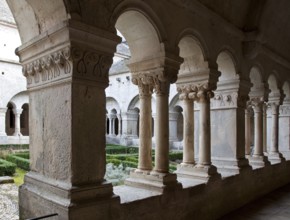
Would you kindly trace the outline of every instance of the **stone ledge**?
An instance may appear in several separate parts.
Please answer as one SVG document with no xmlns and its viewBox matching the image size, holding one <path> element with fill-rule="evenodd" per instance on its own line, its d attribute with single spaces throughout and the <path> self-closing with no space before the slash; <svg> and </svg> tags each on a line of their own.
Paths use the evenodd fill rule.
<svg viewBox="0 0 290 220">
<path fill-rule="evenodd" d="M 14 179 L 12 177 L 6 176 L 1 176 L 0 179 L 0 184 L 3 184 L 14 183 Z"/>
</svg>

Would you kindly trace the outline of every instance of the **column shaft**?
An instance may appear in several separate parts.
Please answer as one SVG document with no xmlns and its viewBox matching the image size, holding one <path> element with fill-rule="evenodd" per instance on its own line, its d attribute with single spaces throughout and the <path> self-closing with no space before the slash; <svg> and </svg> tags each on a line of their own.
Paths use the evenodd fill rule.
<svg viewBox="0 0 290 220">
<path fill-rule="evenodd" d="M 198 165 L 201 166 L 207 166 L 211 165 L 211 138 L 210 117 L 210 103 L 209 99 L 205 98 L 201 98 L 199 101 L 200 111 L 199 128 L 200 126 L 199 141 L 199 160 Z"/>
<path fill-rule="evenodd" d="M 246 155 L 250 155 L 251 151 L 250 153 L 251 137 L 251 117 L 249 109 L 246 109 L 245 112 L 245 153 Z"/>
<path fill-rule="evenodd" d="M 152 170 L 152 156 L 151 152 L 152 144 L 152 135 L 151 102 L 151 90 L 149 85 L 142 85 L 142 88 L 139 88 L 140 98 L 140 110 L 139 131 L 139 144 L 140 142 L 139 151 L 139 158 L 138 169 L 141 170 Z"/>
<path fill-rule="evenodd" d="M 262 104 L 258 104 L 254 107 L 255 121 L 255 132 L 254 149 L 254 156 L 263 156 L 263 126 L 262 109 Z"/>
<path fill-rule="evenodd" d="M 6 126 L 5 119 L 7 108 L 0 108 L 0 136 L 5 136 L 7 135 L 5 129 L 6 131 Z"/>
<path fill-rule="evenodd" d="M 15 118 L 15 131 L 13 135 L 16 136 L 22 136 L 21 131 L 20 122 L 20 118 L 22 111 L 23 110 L 20 110 L 16 109 L 18 110 L 14 110 Z"/>
<path fill-rule="evenodd" d="M 263 151 L 266 152 L 267 152 L 267 106 L 265 103 L 263 106 Z"/>
<path fill-rule="evenodd" d="M 122 128 L 122 126 L 121 117 L 118 117 L 118 135 L 121 136 Z"/>
<path fill-rule="evenodd" d="M 272 140 L 271 149 L 271 153 L 278 153 L 278 122 L 278 117 L 279 105 L 273 104 L 271 105 L 272 111 Z"/>
<path fill-rule="evenodd" d="M 183 140 L 184 144 L 183 153 L 183 163 L 186 164 L 193 164 L 195 163 L 194 156 L 194 126 L 193 107 L 193 100 L 191 99 L 185 99 L 183 100 L 184 106 L 184 125 Z"/>
<path fill-rule="evenodd" d="M 166 82 L 162 83 L 161 83 L 164 88 L 160 89 L 163 91 L 158 91 L 156 95 L 156 137 L 155 162 L 155 166 L 154 170 L 161 173 L 167 173 L 169 170 L 169 160 L 168 162 L 169 154 L 169 123 L 168 118 L 169 120 L 168 113 L 168 100 L 169 86 L 171 85 Z"/>
</svg>

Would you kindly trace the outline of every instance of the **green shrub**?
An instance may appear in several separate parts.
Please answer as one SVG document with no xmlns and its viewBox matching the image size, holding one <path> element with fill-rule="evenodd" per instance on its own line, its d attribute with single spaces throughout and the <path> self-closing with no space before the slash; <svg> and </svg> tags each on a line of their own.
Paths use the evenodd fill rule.
<svg viewBox="0 0 290 220">
<path fill-rule="evenodd" d="M 135 147 L 129 147 L 118 145 L 107 145 L 106 148 L 106 153 L 109 154 L 127 154 L 138 153 L 139 148 Z"/>
<path fill-rule="evenodd" d="M 12 176 L 15 172 L 16 166 L 15 164 L 2 159 L 0 159 L 0 176 Z"/>
<path fill-rule="evenodd" d="M 29 160 L 15 155 L 16 154 L 12 154 L 10 155 L 9 155 L 5 158 L 6 160 L 16 164 L 17 166 L 18 167 L 23 169 L 27 171 L 31 170 L 30 169 L 30 164 Z"/>
<path fill-rule="evenodd" d="M 138 163 L 138 158 L 134 157 L 130 157 L 132 156 L 125 158 L 125 161 L 130 161 L 131 162 Z"/>
<path fill-rule="evenodd" d="M 13 155 L 26 159 L 30 159 L 29 152 L 20 152 L 22 153 L 17 153 L 13 154 Z"/>
<path fill-rule="evenodd" d="M 122 161 L 123 167 L 126 168 L 126 167 L 137 168 L 138 164 L 134 162 L 128 161 Z"/>
<path fill-rule="evenodd" d="M 25 149 L 29 149 L 29 145 L 27 144 L 23 144 L 25 145 L 0 145 L 0 150 L 11 150 L 9 149 L 14 150 Z"/>
<path fill-rule="evenodd" d="M 182 160 L 183 156 L 183 153 L 181 152 L 170 152 L 169 155 L 169 160 L 174 161 L 178 160 Z"/>
<path fill-rule="evenodd" d="M 107 159 L 107 163 L 111 163 L 115 165 L 115 166 L 119 166 L 120 165 L 122 161 L 117 159 Z"/>
</svg>

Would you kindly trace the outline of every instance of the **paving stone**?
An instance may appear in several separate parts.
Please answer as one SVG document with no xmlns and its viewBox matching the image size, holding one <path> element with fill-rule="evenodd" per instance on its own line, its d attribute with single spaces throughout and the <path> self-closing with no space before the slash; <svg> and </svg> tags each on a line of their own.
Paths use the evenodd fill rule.
<svg viewBox="0 0 290 220">
<path fill-rule="evenodd" d="M 6 176 L 1 176 L 0 179 L 0 184 L 14 183 L 14 179 L 12 177 Z"/>
</svg>

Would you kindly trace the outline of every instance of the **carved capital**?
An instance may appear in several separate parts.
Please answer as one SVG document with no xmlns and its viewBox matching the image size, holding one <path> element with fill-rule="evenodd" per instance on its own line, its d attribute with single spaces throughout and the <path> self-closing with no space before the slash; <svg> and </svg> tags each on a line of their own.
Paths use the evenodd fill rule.
<svg viewBox="0 0 290 220">
<path fill-rule="evenodd" d="M 275 102 L 270 103 L 268 104 L 271 110 L 272 115 L 276 115 L 279 114 L 279 107 L 280 105 Z"/>
<path fill-rule="evenodd" d="M 247 106 L 248 96 L 241 95 L 237 92 L 216 92 L 212 102 L 213 106 L 213 107 L 218 108 L 238 108 L 236 107 L 242 108 L 246 108 Z"/>
<path fill-rule="evenodd" d="M 186 100 L 190 99 L 195 100 L 197 99 L 197 87 L 193 84 L 188 84 L 186 85 L 177 85 L 177 90 L 179 93 L 180 94 L 179 97 L 180 100 Z"/>
<path fill-rule="evenodd" d="M 252 97 L 250 101 L 251 101 L 251 105 L 253 108 L 255 112 L 262 112 L 263 110 L 264 101 L 264 97 Z"/>
<path fill-rule="evenodd" d="M 280 116 L 289 116 L 290 118 L 290 105 L 283 105 L 281 106 L 280 106 L 279 110 Z"/>
<path fill-rule="evenodd" d="M 203 102 L 210 101 L 210 99 L 214 97 L 214 94 L 209 87 L 208 83 L 204 83 L 206 84 L 197 85 L 196 88 L 197 92 L 196 97 L 197 102 Z"/>
<path fill-rule="evenodd" d="M 81 48 L 68 46 L 59 50 L 38 58 L 30 62 L 23 65 L 23 75 L 27 78 L 27 82 L 28 88 L 38 87 L 43 85 L 55 83 L 67 78 L 72 77 L 75 79 L 81 79 L 90 80 L 103 83 L 107 85 L 108 83 L 108 72 L 110 67 L 112 63 L 112 56 L 101 54 L 94 51 L 85 50 Z"/>
</svg>

